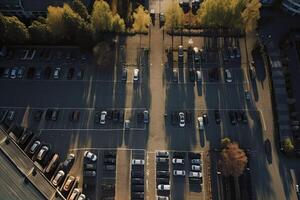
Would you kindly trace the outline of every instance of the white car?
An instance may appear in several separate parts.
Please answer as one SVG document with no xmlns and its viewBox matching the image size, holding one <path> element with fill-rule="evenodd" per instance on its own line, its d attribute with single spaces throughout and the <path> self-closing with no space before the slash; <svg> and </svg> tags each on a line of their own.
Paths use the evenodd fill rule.
<svg viewBox="0 0 300 200">
<path fill-rule="evenodd" d="M 202 169 L 200 165 L 191 165 L 191 170 L 194 171 L 201 171 Z"/>
<path fill-rule="evenodd" d="M 173 170 L 173 175 L 176 176 L 185 176 L 186 174 L 187 173 L 183 170 Z"/>
<path fill-rule="evenodd" d="M 158 184 L 158 188 L 157 186 L 158 190 L 164 190 L 169 191 L 170 189 L 170 185 L 168 185 L 160 184 L 159 186 Z"/>
<path fill-rule="evenodd" d="M 37 141 L 34 142 L 30 149 L 30 153 L 33 154 L 35 153 L 41 144 L 41 142 L 37 140 Z"/>
<path fill-rule="evenodd" d="M 97 156 L 93 153 L 89 151 L 85 151 L 84 153 L 84 157 L 94 162 L 97 160 Z"/>
<path fill-rule="evenodd" d="M 231 83 L 232 81 L 232 77 L 231 73 L 229 69 L 225 69 L 225 80 L 226 82 Z"/>
<path fill-rule="evenodd" d="M 190 171 L 189 173 L 189 177 L 192 178 L 199 178 L 199 180 L 202 176 L 202 173 L 200 172 L 194 172 Z"/>
<path fill-rule="evenodd" d="M 55 68 L 53 76 L 54 79 L 59 79 L 60 72 L 61 68 L 57 67 L 59 68 Z"/>
<path fill-rule="evenodd" d="M 38 161 L 39 160 L 42 160 L 48 151 L 50 149 L 46 146 L 43 146 L 39 152 L 37 156 Z"/>
<path fill-rule="evenodd" d="M 169 197 L 165 196 L 157 196 L 157 200 L 169 200 Z"/>
<path fill-rule="evenodd" d="M 173 165 L 174 164 L 184 164 L 184 159 L 174 158 L 172 160 Z"/>
<path fill-rule="evenodd" d="M 77 200 L 85 200 L 86 198 L 87 197 L 83 194 L 80 194 L 80 195 Z"/>
<path fill-rule="evenodd" d="M 139 69 L 134 69 L 134 72 L 133 81 L 138 81 L 139 79 Z"/>
<path fill-rule="evenodd" d="M 65 172 L 61 170 L 56 174 L 56 175 L 52 182 L 54 186 L 58 186 L 61 181 L 65 175 Z"/>
<path fill-rule="evenodd" d="M 132 163 L 131 161 L 132 165 L 144 165 L 145 161 L 141 159 L 132 159 Z"/>
<path fill-rule="evenodd" d="M 80 193 L 80 190 L 77 188 L 75 188 L 72 192 L 69 198 L 69 200 L 76 200 Z"/>
<path fill-rule="evenodd" d="M 181 127 L 185 127 L 185 117 L 183 112 L 180 112 L 179 115 L 179 126 Z"/>
<path fill-rule="evenodd" d="M 100 124 L 104 125 L 106 120 L 105 121 L 107 113 L 106 111 L 102 111 L 101 113 L 100 120 Z"/>
<path fill-rule="evenodd" d="M 204 128 L 204 121 L 202 116 L 200 117 L 198 117 L 198 126 L 200 130 L 203 130 Z"/>
</svg>

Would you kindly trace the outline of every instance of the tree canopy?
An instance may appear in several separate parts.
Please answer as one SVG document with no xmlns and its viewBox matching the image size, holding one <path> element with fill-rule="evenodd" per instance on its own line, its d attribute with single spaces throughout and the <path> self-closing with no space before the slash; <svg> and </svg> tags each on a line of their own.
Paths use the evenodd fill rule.
<svg viewBox="0 0 300 200">
<path fill-rule="evenodd" d="M 46 23 L 43 23 L 37 20 L 34 20 L 30 26 L 28 27 L 28 31 L 30 36 L 31 42 L 39 44 L 42 43 L 48 43 L 50 38 L 50 32 L 48 27 Z"/>
<path fill-rule="evenodd" d="M 26 42 L 29 38 L 29 34 L 27 28 L 17 17 L 13 16 L 5 16 L 3 19 L 4 24 L 5 28 L 4 34 L 5 40 L 9 43 L 18 44 L 22 44 Z"/>
<path fill-rule="evenodd" d="M 89 15 L 88 11 L 86 7 L 82 2 L 81 0 L 73 0 L 70 5 L 72 9 L 73 10 L 80 15 L 80 17 L 84 19 L 84 20 L 88 20 L 89 16 Z"/>
<path fill-rule="evenodd" d="M 172 0 L 169 5 L 165 14 L 166 19 L 165 22 L 165 27 L 169 30 L 179 29 L 182 28 L 183 24 L 184 15 L 183 11 L 179 5 L 177 1 Z"/>
<path fill-rule="evenodd" d="M 229 175 L 236 177 L 240 176 L 243 172 L 245 168 L 248 161 L 247 157 L 245 153 L 242 149 L 240 149 L 238 144 L 236 143 L 232 143 L 230 142 L 222 149 L 221 154 L 221 158 L 219 164 L 222 174 L 226 176 L 231 176 Z"/>
<path fill-rule="evenodd" d="M 151 22 L 151 18 L 149 12 L 146 10 L 144 8 L 141 4 L 138 8 L 136 8 L 133 14 L 133 19 L 134 21 L 132 27 L 133 25 L 133 30 L 138 33 L 146 33 L 148 32 L 148 28 Z"/>
</svg>

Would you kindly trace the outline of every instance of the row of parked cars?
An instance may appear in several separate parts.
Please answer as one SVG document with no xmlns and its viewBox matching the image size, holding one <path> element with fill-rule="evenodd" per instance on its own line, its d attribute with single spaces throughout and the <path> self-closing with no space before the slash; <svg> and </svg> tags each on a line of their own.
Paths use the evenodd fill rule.
<svg viewBox="0 0 300 200">
<path fill-rule="evenodd" d="M 25 66 L 21 66 L 19 67 L 14 67 L 0 68 L 0 75 L 2 78 L 19 79 L 23 79 L 25 75 L 27 79 L 35 79 L 37 80 L 45 78 L 46 79 L 50 79 L 57 80 L 63 77 L 64 73 L 62 67 L 55 67 L 54 69 L 51 67 L 42 68 L 28 67 L 28 70 Z M 76 69 L 73 67 L 71 67 L 65 70 L 65 77 L 69 80 L 75 78 L 79 80 L 83 79 L 84 74 L 84 70 L 82 69 Z"/>
<path fill-rule="evenodd" d="M 124 122 L 124 110 L 121 110 L 116 109 L 112 110 L 97 112 L 95 112 L 95 117 L 94 115 L 95 122 L 96 124 L 100 124 L 102 125 L 106 124 L 107 119 L 108 120 L 112 120 L 114 122 Z M 137 112 L 137 122 L 140 123 L 144 122 L 146 124 L 150 123 L 149 122 L 149 111 L 147 110 L 145 110 L 141 112 Z"/>
<path fill-rule="evenodd" d="M 157 200 L 169 200 L 169 194 L 171 187 L 170 183 L 169 168 L 169 160 L 170 156 L 169 152 L 165 151 L 157 151 L 156 154 L 156 178 L 157 196 Z"/>
<path fill-rule="evenodd" d="M 144 182 L 144 170 L 145 160 L 143 159 L 132 159 L 131 162 L 131 199 L 136 199 L 143 200 L 144 198 L 144 192 L 145 187 Z"/>
<path fill-rule="evenodd" d="M 59 154 L 52 152 L 51 145 L 44 142 L 39 139 L 30 129 L 16 126 L 14 125 L 12 129 L 16 136 L 18 145 L 22 148 L 29 158 L 30 158 L 40 167 L 42 171 L 49 180 L 54 187 L 58 188 L 63 195 L 69 200 L 85 200 L 87 196 L 83 195 L 78 187 L 78 179 L 74 176 L 72 174 L 68 174 L 74 163 L 75 159 L 75 154 L 68 154 L 66 159 L 61 163 Z M 89 154 L 85 153 L 86 158 L 90 159 Z"/>
</svg>

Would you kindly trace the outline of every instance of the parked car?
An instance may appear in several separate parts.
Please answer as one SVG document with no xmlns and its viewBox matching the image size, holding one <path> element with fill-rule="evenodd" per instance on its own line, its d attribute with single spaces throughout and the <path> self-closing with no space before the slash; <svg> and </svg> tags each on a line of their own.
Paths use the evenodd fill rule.
<svg viewBox="0 0 300 200">
<path fill-rule="evenodd" d="M 189 178 L 200 178 L 198 179 L 202 178 L 202 174 L 203 173 L 199 172 L 190 171 L 189 174 Z"/>
<path fill-rule="evenodd" d="M 62 166 L 65 171 L 69 171 L 73 165 L 75 160 L 75 155 L 73 154 L 68 154 L 67 158 L 66 159 L 62 164 Z"/>
<path fill-rule="evenodd" d="M 25 67 L 21 67 L 19 68 L 18 69 L 17 74 L 17 78 L 22 79 L 24 75 Z"/>
<path fill-rule="evenodd" d="M 53 156 L 47 165 L 44 171 L 46 174 L 50 174 L 51 173 L 55 170 L 59 163 L 59 156 L 58 154 L 54 154 Z"/>
<path fill-rule="evenodd" d="M 75 70 L 72 66 L 71 68 L 69 68 L 67 75 L 67 79 L 69 79 L 69 80 L 73 78 Z"/>
<path fill-rule="evenodd" d="M 97 165 L 95 164 L 90 163 L 86 163 L 85 165 L 84 163 L 84 170 L 96 171 L 95 170 L 97 169 Z"/>
<path fill-rule="evenodd" d="M 131 164 L 134 165 L 144 165 L 145 163 L 145 161 L 141 159 L 132 159 L 132 160 Z"/>
<path fill-rule="evenodd" d="M 25 146 L 25 145 L 30 139 L 33 135 L 33 132 L 27 129 L 23 132 L 23 135 L 19 138 L 18 142 L 21 146 Z"/>
<path fill-rule="evenodd" d="M 41 143 L 39 140 L 37 140 L 31 145 L 30 150 L 30 152 L 29 150 L 30 154 L 34 154 L 38 149 L 40 147 Z"/>
<path fill-rule="evenodd" d="M 179 112 L 179 126 L 181 127 L 185 127 L 185 117 L 183 112 Z"/>
<path fill-rule="evenodd" d="M 10 70 L 10 68 L 5 68 L 4 72 L 3 73 L 3 77 L 5 78 L 9 78 Z"/>
<path fill-rule="evenodd" d="M 34 119 L 35 121 L 39 122 L 40 121 L 43 114 L 43 110 L 37 110 L 36 112 L 35 110 Z"/>
<path fill-rule="evenodd" d="M 202 164 L 201 159 L 191 159 L 191 164 Z"/>
<path fill-rule="evenodd" d="M 84 156 L 85 158 L 90 160 L 91 161 L 95 162 L 97 160 L 97 156 L 93 153 L 89 151 L 85 151 L 84 154 Z"/>
<path fill-rule="evenodd" d="M 149 122 L 149 111 L 147 110 L 146 109 L 143 113 L 143 115 L 144 123 L 148 124 Z"/>
<path fill-rule="evenodd" d="M 157 196 L 157 200 L 169 200 L 169 197 L 165 196 Z"/>
<path fill-rule="evenodd" d="M 208 117 L 206 113 L 202 115 L 203 119 L 204 125 L 208 125 L 209 123 Z"/>
<path fill-rule="evenodd" d="M 53 75 L 53 79 L 59 79 L 60 77 L 60 73 L 61 69 L 62 68 L 58 67 L 56 68 L 55 69 Z"/>
<path fill-rule="evenodd" d="M 52 121 L 56 121 L 58 119 L 59 111 L 60 110 L 53 110 L 52 112 L 51 119 Z"/>
<path fill-rule="evenodd" d="M 180 61 L 180 58 L 183 62 L 184 53 L 184 50 L 182 45 L 179 45 L 178 50 L 178 58 Z"/>
<path fill-rule="evenodd" d="M 169 157 L 169 152 L 165 151 L 157 151 L 156 154 L 157 157 Z"/>
<path fill-rule="evenodd" d="M 202 82 L 202 74 L 200 70 L 197 70 L 196 73 L 197 78 L 197 82 L 200 83 Z"/>
<path fill-rule="evenodd" d="M 46 146 L 42 146 L 42 147 L 38 153 L 37 156 L 37 160 L 40 160 L 41 161 L 45 156 L 49 150 L 49 147 L 45 145 Z"/>
<path fill-rule="evenodd" d="M 249 101 L 250 101 L 250 97 L 251 99 L 249 91 L 247 90 L 244 91 L 244 92 L 246 100 Z"/>
<path fill-rule="evenodd" d="M 17 68 L 14 67 L 14 69 L 13 67 L 10 73 L 10 78 L 12 79 L 16 79 L 17 75 Z"/>
<path fill-rule="evenodd" d="M 140 178 L 132 178 L 131 180 L 131 184 L 134 185 L 140 185 L 138 184 L 143 185 L 144 183 L 144 179 Z"/>
<path fill-rule="evenodd" d="M 167 164 L 169 161 L 169 159 L 164 157 L 157 157 L 156 160 L 157 163 Z"/>
<path fill-rule="evenodd" d="M 176 69 L 173 69 L 173 82 L 178 82 L 178 73 Z"/>
<path fill-rule="evenodd" d="M 157 186 L 158 191 L 159 190 L 162 190 L 169 191 L 171 187 L 169 186 L 171 185 L 165 185 L 161 184 Z"/>
<path fill-rule="evenodd" d="M 96 112 L 94 116 L 94 121 L 96 124 L 100 123 L 100 113 L 98 112 Z"/>
<path fill-rule="evenodd" d="M 198 117 L 198 126 L 201 131 L 202 129 L 203 131 L 204 127 L 203 117 Z"/>
<path fill-rule="evenodd" d="M 114 171 L 116 169 L 116 165 L 106 164 L 108 165 L 104 165 L 104 169 L 108 171 Z"/>
<path fill-rule="evenodd" d="M 172 161 L 173 164 L 184 164 L 184 159 L 177 158 L 173 158 Z"/>
<path fill-rule="evenodd" d="M 229 111 L 229 116 L 231 124 L 234 125 L 237 123 L 235 113 L 234 115 L 234 111 Z"/>
<path fill-rule="evenodd" d="M 131 173 L 131 177 L 134 178 L 144 178 L 144 172 L 142 171 L 132 170 Z"/>
<path fill-rule="evenodd" d="M 176 176 L 185 176 L 186 172 L 183 170 L 173 170 L 173 175 Z"/>
<path fill-rule="evenodd" d="M 77 122 L 79 121 L 80 115 L 80 111 L 78 110 L 74 111 L 72 111 L 70 115 L 70 121 Z"/>
<path fill-rule="evenodd" d="M 122 81 L 126 81 L 127 79 L 127 68 L 124 67 L 122 70 Z"/>
<path fill-rule="evenodd" d="M 104 125 L 106 122 L 105 123 L 106 119 L 107 111 L 102 111 L 101 113 L 100 120 L 100 124 Z"/>
<path fill-rule="evenodd" d="M 84 170 L 83 175 L 85 177 L 96 177 L 96 173 L 97 175 L 96 171 L 86 170 Z"/>
<path fill-rule="evenodd" d="M 84 70 L 83 69 L 79 69 L 77 72 L 77 76 L 76 74 L 78 80 L 79 80 L 83 79 L 84 75 Z"/>
<path fill-rule="evenodd" d="M 83 194 L 80 194 L 80 195 L 77 200 L 85 200 L 86 198 L 87 197 Z"/>
<path fill-rule="evenodd" d="M 60 169 L 54 178 L 52 182 L 52 183 L 54 186 L 58 186 L 62 180 L 65 175 L 65 172 L 61 170 Z"/>
<path fill-rule="evenodd" d="M 163 12 L 160 12 L 159 15 L 159 25 L 160 27 L 164 26 L 165 22 L 165 16 Z"/>
<path fill-rule="evenodd" d="M 189 68 L 189 80 L 192 82 L 196 81 L 195 80 L 195 71 L 191 68 Z"/>
<path fill-rule="evenodd" d="M 156 183 L 159 184 L 169 184 L 170 182 L 169 176 L 168 178 L 156 178 Z"/>
<path fill-rule="evenodd" d="M 221 121 L 220 114 L 219 110 L 215 110 L 214 112 L 216 124 L 220 124 Z"/>
<path fill-rule="evenodd" d="M 69 198 L 69 200 L 76 200 L 80 194 L 80 190 L 77 188 L 73 189 L 73 190 Z"/>
<path fill-rule="evenodd" d="M 191 165 L 191 170 L 194 171 L 201 171 L 202 170 L 201 165 Z"/>
<path fill-rule="evenodd" d="M 6 119 L 9 121 L 13 121 L 15 117 L 15 111 L 11 110 L 10 110 L 7 115 Z"/>
<path fill-rule="evenodd" d="M 225 69 L 224 73 L 225 75 L 225 80 L 226 82 L 231 83 L 232 81 L 232 77 L 231 73 L 229 69 Z"/>
<path fill-rule="evenodd" d="M 139 79 L 139 69 L 134 69 L 133 80 L 135 82 L 137 82 Z"/>
<path fill-rule="evenodd" d="M 243 111 L 241 111 L 241 118 L 243 123 L 247 123 L 248 122 L 246 113 Z"/>
<path fill-rule="evenodd" d="M 157 177 L 160 178 L 168 178 L 170 173 L 168 172 L 170 171 L 157 171 L 156 174 Z"/>
<path fill-rule="evenodd" d="M 75 181 L 76 180 L 74 176 L 70 175 L 69 177 L 68 175 L 67 181 L 66 179 L 65 183 L 63 187 L 63 190 L 67 192 L 70 190 L 73 185 Z"/>
</svg>

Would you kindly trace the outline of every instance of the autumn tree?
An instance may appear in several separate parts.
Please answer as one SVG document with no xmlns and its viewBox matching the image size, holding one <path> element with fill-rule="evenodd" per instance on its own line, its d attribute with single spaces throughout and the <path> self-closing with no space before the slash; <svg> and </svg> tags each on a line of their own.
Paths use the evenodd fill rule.
<svg viewBox="0 0 300 200">
<path fill-rule="evenodd" d="M 222 149 L 221 154 L 221 158 L 219 163 L 220 169 L 223 175 L 228 176 L 232 176 L 236 177 L 240 176 L 243 172 L 246 166 L 248 161 L 247 157 L 245 153 L 242 149 L 240 149 L 238 144 L 230 142 Z"/>
<path fill-rule="evenodd" d="M 286 138 L 285 140 L 284 138 L 283 144 L 283 148 L 284 152 L 289 153 L 293 151 L 294 150 L 294 146 L 290 138 Z"/>
<path fill-rule="evenodd" d="M 113 16 L 108 3 L 102 0 L 99 0 L 94 2 L 93 9 L 91 17 L 91 22 L 94 28 L 94 29 L 97 33 L 102 32 L 112 31 L 112 26 Z"/>
<path fill-rule="evenodd" d="M 141 34 L 144 33 L 148 33 L 148 28 L 151 22 L 151 18 L 149 12 L 146 10 L 144 8 L 141 4 L 138 8 L 136 8 L 133 14 L 133 19 L 134 21 L 132 27 L 133 25 L 133 29 L 135 32 L 140 34 L 140 47 L 141 45 Z"/>
<path fill-rule="evenodd" d="M 4 34 L 5 42 L 12 44 L 23 44 L 29 39 L 29 35 L 27 27 L 16 17 L 14 16 L 5 16 L 3 19 L 4 24 L 5 28 Z"/>
<path fill-rule="evenodd" d="M 257 21 L 259 20 L 260 16 L 260 12 L 259 12 L 261 5 L 260 1 L 258 0 L 248 0 L 248 4 L 247 2 L 246 7 L 244 10 L 241 15 L 242 16 L 242 20 L 244 25 L 244 30 L 247 32 L 249 32 L 256 29 L 257 25 Z"/>
<path fill-rule="evenodd" d="M 43 23 L 37 20 L 34 20 L 30 26 L 29 25 L 28 30 L 30 37 L 32 43 L 41 44 L 49 43 L 50 37 L 50 32 L 48 27 L 46 23 Z"/>
<path fill-rule="evenodd" d="M 5 22 L 5 18 L 2 14 L 1 12 L 0 15 L 0 42 L 4 42 L 5 36 L 6 25 Z"/>
<path fill-rule="evenodd" d="M 49 28 L 50 32 L 53 37 L 54 38 L 60 40 L 64 38 L 65 36 L 65 29 L 63 19 L 64 10 L 62 7 L 58 7 L 50 6 L 46 9 L 48 10 L 47 14 L 47 18 L 46 21 Z"/>
<path fill-rule="evenodd" d="M 183 23 L 184 15 L 183 11 L 179 5 L 177 1 L 172 0 L 172 1 L 169 5 L 165 14 L 165 16 L 166 18 L 164 27 L 165 26 L 167 30 L 171 32 L 172 42 L 172 49 L 173 47 L 173 34 L 174 30 L 180 29 L 183 28 Z"/>
<path fill-rule="evenodd" d="M 81 0 L 73 0 L 70 5 L 72 9 L 73 10 L 80 15 L 81 18 L 85 20 L 88 20 L 89 16 L 89 15 L 88 11 L 86 7 L 82 2 Z"/>
</svg>

